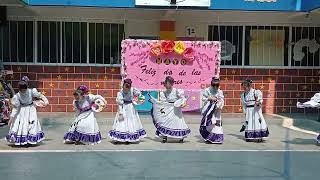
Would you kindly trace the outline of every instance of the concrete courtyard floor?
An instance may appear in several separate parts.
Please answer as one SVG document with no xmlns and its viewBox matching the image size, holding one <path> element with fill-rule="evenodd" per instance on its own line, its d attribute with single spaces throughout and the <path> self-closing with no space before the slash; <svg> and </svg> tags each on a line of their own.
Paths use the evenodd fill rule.
<svg viewBox="0 0 320 180">
<path fill-rule="evenodd" d="M 142 123 L 147 132 L 148 137 L 138 144 L 126 144 L 113 145 L 106 133 L 111 129 L 115 113 L 101 113 L 97 115 L 98 121 L 103 138 L 102 142 L 96 146 L 78 145 L 67 145 L 62 143 L 64 134 L 73 120 L 73 113 L 39 113 L 39 117 L 47 139 L 39 146 L 25 148 L 8 146 L 4 138 L 8 130 L 7 126 L 0 128 L 0 179 L 11 180 L 22 179 L 26 180 L 61 179 L 74 179 L 78 180 L 97 179 L 264 179 L 268 180 L 279 179 L 319 179 L 320 147 L 316 145 L 315 135 L 301 132 L 282 127 L 285 118 L 281 116 L 265 115 L 270 131 L 270 138 L 264 143 L 246 142 L 243 138 L 243 133 L 239 132 L 243 115 L 239 114 L 223 114 L 223 125 L 225 136 L 225 141 L 223 145 L 205 144 L 199 135 L 199 129 L 200 115 L 185 115 L 185 119 L 192 132 L 183 144 L 179 143 L 170 143 L 162 144 L 154 135 L 155 128 L 149 115 L 140 115 Z M 315 121 L 304 121 L 306 116 L 297 115 L 296 119 L 293 115 L 287 116 L 294 119 L 294 124 L 316 131 L 317 127 L 320 127 L 320 123 Z"/>
<path fill-rule="evenodd" d="M 150 114 L 140 115 L 143 126 L 147 133 L 147 138 L 137 144 L 133 144 L 127 145 L 123 144 L 117 145 L 112 144 L 107 134 L 107 133 L 112 127 L 115 113 L 101 113 L 97 115 L 99 126 L 103 139 L 100 144 L 92 146 L 63 144 L 63 135 L 68 129 L 74 118 L 72 113 L 39 113 L 39 117 L 41 120 L 41 124 L 46 137 L 45 141 L 41 145 L 28 148 L 27 149 L 38 150 L 320 150 L 319 146 L 314 145 L 316 136 L 296 131 L 293 131 L 286 128 L 282 127 L 283 119 L 281 117 L 270 115 L 265 115 L 265 117 L 269 126 L 270 136 L 264 143 L 249 143 L 244 140 L 244 133 L 240 133 L 239 130 L 241 126 L 243 115 L 239 114 L 223 114 L 223 127 L 225 135 L 225 142 L 221 145 L 205 144 L 199 134 L 199 124 L 201 117 L 198 115 L 185 115 L 186 122 L 191 130 L 191 135 L 185 139 L 185 143 L 169 143 L 163 144 L 154 136 L 155 128 L 153 125 Z M 8 131 L 7 127 L 0 129 L 1 142 L 0 145 L 0 150 L 26 150 L 27 148 L 14 147 L 8 146 L 4 138 Z M 312 125 L 316 124 L 318 123 L 314 121 Z"/>
</svg>

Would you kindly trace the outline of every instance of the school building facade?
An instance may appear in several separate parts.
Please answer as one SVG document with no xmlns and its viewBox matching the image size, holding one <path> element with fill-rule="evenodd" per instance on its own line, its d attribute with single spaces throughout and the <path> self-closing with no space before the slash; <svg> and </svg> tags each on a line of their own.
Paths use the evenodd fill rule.
<svg viewBox="0 0 320 180">
<path fill-rule="evenodd" d="M 264 113 L 301 113 L 310 110 L 296 109 L 296 102 L 309 100 L 320 88 L 320 1 L 314 0 L 200 0 L 183 1 L 159 0 L 154 1 L 138 0 L 2 0 L 0 4 L 0 59 L 3 63 L 6 70 L 13 70 L 14 74 L 8 78 L 16 89 L 18 82 L 22 76 L 26 75 L 30 78 L 32 86 L 36 87 L 49 98 L 50 106 L 38 110 L 48 112 L 72 112 L 73 90 L 82 83 L 89 86 L 92 93 L 97 93 L 107 98 L 108 104 L 107 112 L 117 112 L 115 97 L 120 88 L 121 78 L 120 70 L 121 54 L 121 40 L 126 38 L 145 39 L 206 40 L 213 41 L 221 41 L 222 45 L 221 56 L 222 60 L 220 77 L 222 81 L 221 88 L 225 94 L 225 105 L 224 112 L 236 113 L 241 112 L 240 97 L 241 90 L 240 83 L 244 78 L 252 78 L 257 89 L 261 89 L 264 94 Z"/>
</svg>

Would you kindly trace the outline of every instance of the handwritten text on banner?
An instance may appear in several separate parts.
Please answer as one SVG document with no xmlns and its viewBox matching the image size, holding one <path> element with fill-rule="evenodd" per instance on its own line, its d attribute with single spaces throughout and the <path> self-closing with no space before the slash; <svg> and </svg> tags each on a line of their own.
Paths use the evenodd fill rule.
<svg viewBox="0 0 320 180">
<path fill-rule="evenodd" d="M 165 53 L 158 55 L 151 54 L 151 50 L 156 43 L 161 44 L 162 41 L 152 40 L 122 40 L 122 75 L 133 80 L 133 85 L 139 89 L 148 90 L 156 90 L 163 89 L 163 82 L 166 76 L 172 76 L 175 80 L 175 87 L 178 88 L 192 90 L 198 90 L 204 88 L 206 84 L 210 84 L 211 79 L 213 76 L 218 77 L 220 69 L 220 42 L 198 41 L 186 41 L 182 42 L 186 49 L 192 49 L 193 53 L 193 58 L 191 60 L 182 55 L 173 52 L 169 53 Z"/>
</svg>

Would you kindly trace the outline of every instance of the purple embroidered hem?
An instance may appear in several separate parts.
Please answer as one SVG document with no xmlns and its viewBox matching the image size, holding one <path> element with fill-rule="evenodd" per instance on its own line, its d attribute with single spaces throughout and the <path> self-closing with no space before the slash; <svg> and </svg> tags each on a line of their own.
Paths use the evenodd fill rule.
<svg viewBox="0 0 320 180">
<path fill-rule="evenodd" d="M 267 129 L 268 130 L 254 131 L 245 131 L 245 138 L 248 139 L 259 139 L 264 138 L 269 136 L 269 130 Z"/>
<path fill-rule="evenodd" d="M 136 142 L 140 140 L 140 139 L 145 137 L 146 135 L 146 131 L 143 129 L 141 129 L 136 132 L 135 133 L 123 132 L 113 130 L 109 131 L 109 137 L 113 140 L 121 142 Z"/>
<path fill-rule="evenodd" d="M 156 130 L 155 134 L 158 136 L 165 136 L 173 138 L 183 138 L 187 137 L 187 135 L 191 133 L 191 131 L 188 127 L 188 129 L 173 129 L 161 126 L 160 124 L 155 121 L 153 113 L 153 107 L 151 110 L 151 116 L 154 124 L 157 130 Z"/>
<path fill-rule="evenodd" d="M 317 142 L 320 143 L 320 133 L 317 137 Z"/>
<path fill-rule="evenodd" d="M 7 136 L 6 137 L 7 142 L 12 143 L 14 143 L 16 145 L 36 144 L 42 141 L 42 139 L 43 141 L 45 136 L 43 132 L 39 132 L 35 135 L 30 134 L 26 135 L 17 135 L 17 133 L 13 132 L 9 132 Z"/>
<path fill-rule="evenodd" d="M 155 124 L 156 130 L 157 128 L 156 135 L 161 136 L 165 136 L 175 138 L 183 138 L 187 137 L 187 135 L 191 133 L 191 131 L 188 127 L 188 129 L 174 129 L 168 128 L 161 126 L 159 123 Z"/>
<path fill-rule="evenodd" d="M 218 134 L 207 131 L 206 126 L 201 126 L 199 130 L 200 134 L 204 140 L 212 143 L 221 143 L 221 145 L 224 141 L 224 135 L 222 134 Z"/>
<path fill-rule="evenodd" d="M 68 132 L 64 135 L 64 139 L 65 141 L 69 141 L 74 142 L 79 141 L 85 144 L 96 144 L 100 143 L 102 138 L 100 132 L 99 132 L 95 134 L 88 134 L 82 133 L 75 131 L 73 132 Z"/>
<path fill-rule="evenodd" d="M 208 131 L 206 127 L 210 126 L 212 125 L 212 121 L 213 115 L 216 109 L 216 104 L 214 103 L 210 103 L 210 104 L 205 111 L 201 121 L 200 129 L 199 130 L 200 134 L 204 140 L 205 140 L 212 143 L 217 143 L 222 144 L 224 140 L 224 136 L 223 134 L 219 134 L 213 133 Z M 214 106 L 212 111 L 209 114 L 209 111 L 212 107 L 213 106 Z"/>
</svg>

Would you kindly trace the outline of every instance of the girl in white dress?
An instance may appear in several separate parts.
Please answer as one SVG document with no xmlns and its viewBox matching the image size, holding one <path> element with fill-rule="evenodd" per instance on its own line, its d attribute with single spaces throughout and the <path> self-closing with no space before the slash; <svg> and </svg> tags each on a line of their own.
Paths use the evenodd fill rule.
<svg viewBox="0 0 320 180">
<path fill-rule="evenodd" d="M 18 87 L 19 85 L 19 91 L 12 99 L 13 110 L 10 116 L 10 120 L 9 124 L 10 126 L 10 130 L 6 138 L 9 143 L 16 145 L 27 145 L 29 144 L 34 145 L 40 142 L 44 139 L 44 134 L 41 128 L 40 122 L 37 117 L 36 105 L 34 102 L 35 98 L 42 101 L 42 105 L 43 107 L 49 104 L 49 103 L 46 97 L 40 93 L 35 88 L 31 89 L 28 88 L 28 78 L 23 76 L 23 80 L 19 82 Z"/>
<path fill-rule="evenodd" d="M 74 93 L 74 97 L 75 99 L 73 103 L 73 105 L 76 111 L 76 117 L 74 121 L 68 131 L 64 136 L 64 142 L 68 144 L 73 143 L 79 144 L 79 143 L 92 145 L 100 143 L 102 138 L 101 137 L 101 133 L 100 133 L 98 124 L 95 116 L 95 112 L 92 109 L 92 105 L 93 107 L 96 100 L 100 100 L 103 101 L 105 105 L 106 103 L 105 99 L 101 96 L 100 95 L 86 94 L 86 91 L 85 91 L 79 87 Z"/>
<path fill-rule="evenodd" d="M 258 140 L 258 142 L 262 142 L 263 139 L 269 136 L 269 131 L 265 120 L 262 114 L 262 104 L 263 100 L 262 96 L 262 92 L 253 88 L 252 87 L 252 80 L 245 80 L 242 84 L 244 91 L 241 95 L 241 100 L 243 108 L 243 110 L 245 114 L 245 138 L 247 141 L 254 140 Z"/>
<path fill-rule="evenodd" d="M 153 106 L 151 113 L 156 130 L 156 135 L 162 138 L 163 143 L 167 142 L 167 137 L 177 139 L 181 142 L 183 142 L 183 139 L 187 137 L 187 136 L 192 131 L 188 127 L 184 120 L 182 112 L 181 107 L 174 106 L 174 103 L 178 101 L 186 101 L 186 97 L 184 95 L 184 91 L 173 88 L 174 78 L 167 76 L 164 83 L 166 90 L 160 92 L 160 102 L 151 96 L 150 95 L 150 100 Z"/>
<path fill-rule="evenodd" d="M 320 93 L 316 93 L 310 100 L 311 101 L 303 102 L 305 103 L 297 102 L 297 108 L 320 108 Z"/>
<path fill-rule="evenodd" d="M 211 87 L 205 89 L 205 90 L 202 96 L 202 100 L 204 104 L 203 111 L 202 109 L 202 113 L 203 119 L 202 117 L 200 128 L 199 130 L 201 135 L 206 142 L 217 144 L 222 144 L 224 140 L 224 138 L 221 117 L 221 111 L 224 105 L 224 98 L 223 91 L 219 89 L 219 85 L 220 81 L 218 78 L 213 78 L 211 82 Z"/>
<path fill-rule="evenodd" d="M 143 128 L 137 111 L 133 103 L 133 98 L 141 95 L 141 92 L 135 88 L 132 87 L 132 81 L 129 79 L 125 79 L 123 83 L 123 87 L 121 91 L 117 95 L 118 111 L 115 118 L 112 130 L 109 132 L 109 136 L 115 143 L 120 142 L 139 142 L 142 138 L 146 137 L 146 132 Z"/>
<path fill-rule="evenodd" d="M 320 106 L 320 93 L 316 93 L 310 100 L 311 101 L 304 102 L 306 103 L 297 102 L 297 108 L 318 108 L 319 110 Z M 320 143 L 320 134 L 319 134 L 316 139 L 318 144 Z"/>
</svg>

